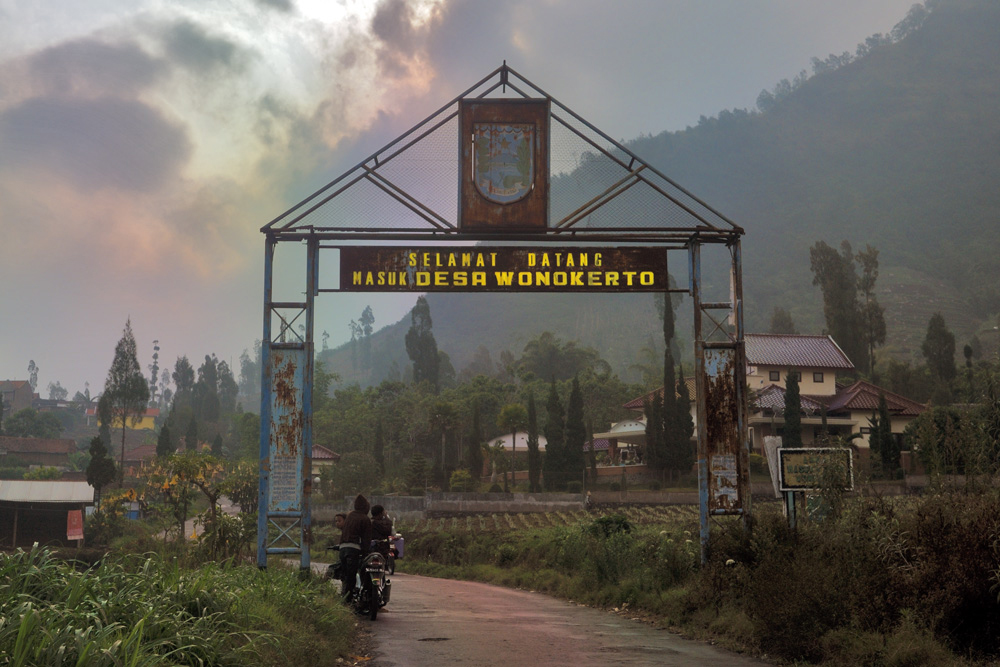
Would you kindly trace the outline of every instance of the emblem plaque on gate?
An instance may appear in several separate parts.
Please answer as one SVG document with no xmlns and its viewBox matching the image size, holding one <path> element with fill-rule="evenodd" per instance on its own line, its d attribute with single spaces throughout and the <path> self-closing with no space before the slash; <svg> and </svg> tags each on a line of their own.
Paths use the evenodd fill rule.
<svg viewBox="0 0 1000 667">
<path fill-rule="evenodd" d="M 544 229 L 547 225 L 548 203 L 548 166 L 549 101 L 544 99 L 477 99 L 462 101 L 460 115 L 460 228 L 500 232 L 513 230 Z"/>
<path fill-rule="evenodd" d="M 508 204 L 523 199 L 532 189 L 534 169 L 533 149 L 535 129 L 533 124 L 475 123 L 473 127 L 474 148 L 473 157 L 473 172 L 476 188 L 485 199 L 498 204 Z"/>
</svg>

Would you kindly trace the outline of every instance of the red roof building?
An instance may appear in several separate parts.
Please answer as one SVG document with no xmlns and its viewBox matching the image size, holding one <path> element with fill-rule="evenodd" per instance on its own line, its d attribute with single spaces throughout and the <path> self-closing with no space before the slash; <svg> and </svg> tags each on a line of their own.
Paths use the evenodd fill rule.
<svg viewBox="0 0 1000 667">
<path fill-rule="evenodd" d="M 75 442 L 70 439 L 59 439 L 27 438 L 7 436 L 0 436 L 0 457 L 15 457 L 27 465 L 34 465 L 60 467 L 66 467 L 69 462 L 69 455 L 78 451 Z"/>
<path fill-rule="evenodd" d="M 0 382 L 0 399 L 4 404 L 4 414 L 9 415 L 32 407 L 32 402 L 36 395 L 33 390 L 30 384 L 27 380 L 5 380 Z"/>
</svg>

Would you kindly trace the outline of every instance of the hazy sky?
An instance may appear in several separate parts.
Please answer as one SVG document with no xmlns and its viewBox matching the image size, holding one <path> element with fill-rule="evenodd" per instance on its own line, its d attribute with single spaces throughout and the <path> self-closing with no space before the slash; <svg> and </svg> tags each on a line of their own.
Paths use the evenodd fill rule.
<svg viewBox="0 0 1000 667">
<path fill-rule="evenodd" d="M 507 0 L 87 0 L 0 0 L 0 379 L 26 379 L 29 359 L 40 367 L 38 392 L 47 397 L 47 383 L 57 381 L 73 395 L 89 381 L 92 394 L 100 392 L 126 320 L 130 317 L 144 368 L 151 363 L 152 340 L 159 339 L 161 369 L 186 354 L 196 368 L 209 352 L 239 368 L 239 354 L 261 336 L 263 238 L 258 229 L 290 205 L 360 161 L 507 61 L 514 69 L 610 135 L 622 139 L 683 128 L 727 108 L 752 108 L 759 91 L 810 67 L 810 57 L 850 51 L 873 32 L 888 32 L 905 14 L 913 0 Z M 349 338 L 348 322 L 372 304 L 378 329 L 403 317 L 414 299 L 356 294 L 325 299 L 317 313 L 316 338 L 328 330 L 332 346 Z"/>
</svg>

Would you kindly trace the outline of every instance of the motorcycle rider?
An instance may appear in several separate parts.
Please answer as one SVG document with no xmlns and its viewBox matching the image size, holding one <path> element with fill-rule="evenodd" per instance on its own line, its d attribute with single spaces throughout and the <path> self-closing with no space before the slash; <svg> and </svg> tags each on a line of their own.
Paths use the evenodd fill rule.
<svg viewBox="0 0 1000 667">
<path fill-rule="evenodd" d="M 371 509 L 372 537 L 374 544 L 374 550 L 379 552 L 382 556 L 387 558 L 389 553 L 389 539 L 393 533 L 393 522 L 385 513 L 383 505 L 374 505 Z"/>
<path fill-rule="evenodd" d="M 355 588 L 358 570 L 361 560 L 370 550 L 372 535 L 372 523 L 368 516 L 369 504 L 367 500 L 363 495 L 359 494 L 354 501 L 354 508 L 347 516 L 344 522 L 341 534 L 339 550 L 340 560 L 342 565 L 343 581 L 342 594 L 348 599 Z"/>
</svg>

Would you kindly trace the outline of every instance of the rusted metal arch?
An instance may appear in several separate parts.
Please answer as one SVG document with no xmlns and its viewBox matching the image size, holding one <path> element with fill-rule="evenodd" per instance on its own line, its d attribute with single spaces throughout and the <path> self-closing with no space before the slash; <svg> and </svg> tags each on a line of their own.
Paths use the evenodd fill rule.
<svg viewBox="0 0 1000 667">
<path fill-rule="evenodd" d="M 525 98 L 531 98 L 533 93 L 606 142 L 612 149 L 606 149 L 557 113 L 552 114 L 553 118 L 629 174 L 614 192 L 603 196 L 614 198 L 631 184 L 644 183 L 698 223 L 691 228 L 704 233 L 717 232 L 743 234 L 744 230 L 738 225 L 590 123 L 505 64 L 498 68 L 410 129 L 341 175 L 264 225 L 260 230 L 266 234 L 281 234 L 295 229 L 311 215 L 361 181 L 368 180 L 425 220 L 431 227 L 446 230 L 458 230 L 445 217 L 419 204 L 417 199 L 379 174 L 379 170 L 456 117 L 459 111 L 450 109 L 466 99 L 481 99 L 499 88 L 508 88 Z M 557 227 L 572 227 L 581 218 L 572 214 L 556 223 Z M 647 171 L 675 190 L 677 194 L 671 194 L 663 187 L 643 175 Z M 314 233 L 335 232 L 336 228 L 306 224 Z M 683 202 L 679 194 L 689 201 Z"/>
<path fill-rule="evenodd" d="M 741 236 L 746 232 L 739 226 L 504 64 L 408 131 L 260 228 L 265 237 L 261 404 L 261 467 L 258 526 L 258 565 L 265 568 L 268 554 L 300 555 L 300 567 L 308 570 L 311 538 L 311 478 L 314 297 L 322 292 L 338 291 L 319 287 L 319 250 L 346 244 L 368 245 L 386 242 L 412 242 L 431 246 L 456 241 L 499 242 L 536 245 L 579 244 L 647 245 L 687 253 L 689 286 L 668 291 L 689 293 L 694 304 L 697 401 L 702 556 L 707 546 L 710 516 L 720 514 L 739 514 L 747 521 L 750 509 L 743 316 Z M 382 168 L 455 119 L 459 111 L 448 111 L 465 99 L 481 99 L 498 89 L 509 89 L 526 98 L 533 92 L 551 103 L 551 117 L 625 172 L 622 177 L 545 229 L 502 233 L 463 230 L 382 173 Z M 709 479 L 714 474 L 706 398 L 720 378 L 716 356 L 722 354 L 731 374 L 723 378 L 732 389 L 724 426 L 740 440 L 739 465 L 742 502 L 738 508 L 709 510 Z M 276 419 L 290 416 L 282 412 L 289 397 L 275 393 L 273 362 L 293 357 L 294 368 L 279 366 L 279 370 L 294 378 L 293 397 L 299 429 L 295 434 L 304 460 L 298 472 L 302 501 L 289 511 L 268 507 L 272 475 L 277 474 L 270 454 Z M 417 217 L 427 227 L 400 227 L 317 225 L 308 218 L 361 182 L 369 183 Z M 668 225 L 662 219 L 650 226 L 585 226 L 577 223 L 610 202 L 626 196 L 639 183 L 650 188 L 684 216 L 690 224 Z M 301 301 L 272 301 L 274 251 L 279 243 L 306 243 L 305 298 Z M 727 303 L 702 300 L 701 247 L 724 245 L 730 254 L 732 297 Z M 731 311 L 734 330 L 730 331 L 709 313 L 720 308 Z M 609 145 L 607 149 L 565 118 L 571 119 Z M 302 336 L 291 327 L 305 313 L 305 332 Z M 703 316 L 715 325 L 706 337 L 703 332 Z M 276 317 L 280 326 L 276 341 L 271 325 Z M 277 538 L 268 540 L 269 527 L 277 527 Z M 298 540 L 290 533 L 297 526 L 301 529 Z M 295 340 L 284 340 L 290 329 Z"/>
</svg>

